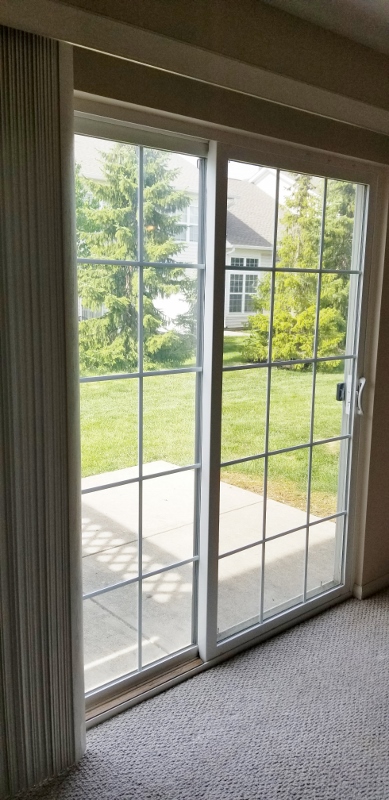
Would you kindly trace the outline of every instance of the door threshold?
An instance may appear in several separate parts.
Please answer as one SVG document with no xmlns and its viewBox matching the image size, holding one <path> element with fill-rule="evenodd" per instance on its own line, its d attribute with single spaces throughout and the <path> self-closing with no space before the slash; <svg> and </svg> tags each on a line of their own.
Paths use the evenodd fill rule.
<svg viewBox="0 0 389 800">
<path fill-rule="evenodd" d="M 151 692 L 170 682 L 203 665 L 202 658 L 196 657 L 188 661 L 162 672 L 156 676 L 142 681 L 140 675 L 140 682 L 128 689 L 112 695 L 109 699 L 99 700 L 96 697 L 96 704 L 87 707 L 86 714 L 86 722 L 90 724 L 87 727 L 98 723 L 100 715 L 104 720 L 109 712 L 115 709 L 115 713 L 119 713 L 122 705 L 127 707 L 129 702 L 134 701 L 141 702 L 149 697 Z"/>
<path fill-rule="evenodd" d="M 125 687 L 112 687 L 112 694 L 104 697 L 90 695 L 87 700 L 86 726 L 87 730 L 106 721 L 110 718 L 190 678 L 233 658 L 241 652 L 257 646 L 299 624 L 303 623 L 336 605 L 352 597 L 352 593 L 343 586 L 309 602 L 305 608 L 295 608 L 270 621 L 271 625 L 266 625 L 266 629 L 246 631 L 232 638 L 236 641 L 229 640 L 219 643 L 217 653 L 206 662 L 195 654 L 191 658 L 150 677 L 139 675 L 138 683 Z"/>
</svg>

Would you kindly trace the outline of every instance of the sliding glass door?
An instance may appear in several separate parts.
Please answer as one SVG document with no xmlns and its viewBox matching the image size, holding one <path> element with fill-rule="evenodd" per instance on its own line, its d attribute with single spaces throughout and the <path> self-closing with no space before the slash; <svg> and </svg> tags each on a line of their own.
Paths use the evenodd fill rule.
<svg viewBox="0 0 389 800">
<path fill-rule="evenodd" d="M 231 325 L 225 330 L 223 369 L 218 593 L 218 640 L 267 620 L 341 584 L 343 573 L 344 536 L 348 507 L 348 485 L 355 391 L 367 187 L 352 182 L 283 171 L 229 160 L 228 174 L 225 320 Z M 256 286 L 243 319 L 231 313 L 238 283 L 244 276 Z"/>
<path fill-rule="evenodd" d="M 201 391 L 201 343 L 204 260 L 203 253 L 203 159 L 153 148 L 81 136 L 76 137 L 76 163 L 81 387 L 84 611 L 86 689 L 90 690 L 134 672 L 178 652 L 189 651 L 196 641 L 195 621 L 199 455 L 199 403 Z"/>
<path fill-rule="evenodd" d="M 175 149 L 157 132 L 144 131 L 110 125 L 76 137 L 76 192 L 79 290 L 85 659 L 86 692 L 115 691 L 198 657 L 208 662 L 349 592 L 346 576 L 349 518 L 354 492 L 352 460 L 356 408 L 362 409 L 360 334 L 369 187 L 364 173 L 334 160 L 326 169 L 303 169 L 295 152 L 285 147 L 285 156 L 251 152 L 211 142 L 207 157 L 203 143 L 184 139 Z"/>
</svg>

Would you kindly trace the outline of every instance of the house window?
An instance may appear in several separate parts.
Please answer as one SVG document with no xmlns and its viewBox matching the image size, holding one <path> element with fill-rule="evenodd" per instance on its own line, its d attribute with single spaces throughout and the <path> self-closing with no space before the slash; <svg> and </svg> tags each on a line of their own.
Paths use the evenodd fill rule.
<svg viewBox="0 0 389 800">
<path fill-rule="evenodd" d="M 234 273 L 230 275 L 230 285 L 229 308 L 229 313 L 251 313 L 254 309 L 254 297 L 256 293 L 258 285 L 258 275 L 234 274 Z M 236 259 L 240 261 L 244 259 Z"/>
<path fill-rule="evenodd" d="M 194 243 L 198 242 L 198 205 L 191 204 L 181 212 L 177 225 L 177 229 L 174 237 L 176 241 L 190 242 Z"/>
<path fill-rule="evenodd" d="M 188 226 L 189 232 L 189 240 L 192 242 L 198 242 L 198 205 L 190 205 L 188 210 L 189 212 L 189 222 Z"/>
<path fill-rule="evenodd" d="M 177 226 L 176 231 L 173 238 L 177 241 L 181 241 L 186 242 L 187 238 L 187 208 L 181 214 Z"/>
<path fill-rule="evenodd" d="M 258 285 L 258 275 L 245 275 L 244 306 L 244 312 L 247 313 L 254 311 L 254 297 L 256 293 Z M 248 260 L 253 260 L 255 259 L 246 259 Z"/>
<path fill-rule="evenodd" d="M 242 309 L 243 288 L 244 278 L 243 274 L 231 274 L 230 279 L 230 292 L 229 309 L 230 313 L 241 313 Z M 239 260 L 243 261 L 243 259 L 235 259 Z"/>
<path fill-rule="evenodd" d="M 236 257 L 232 257 L 231 260 L 231 266 L 236 267 L 243 268 L 244 266 L 244 258 Z"/>
<path fill-rule="evenodd" d="M 258 258 L 246 258 L 246 265 L 247 269 L 257 269 L 258 267 Z"/>
</svg>

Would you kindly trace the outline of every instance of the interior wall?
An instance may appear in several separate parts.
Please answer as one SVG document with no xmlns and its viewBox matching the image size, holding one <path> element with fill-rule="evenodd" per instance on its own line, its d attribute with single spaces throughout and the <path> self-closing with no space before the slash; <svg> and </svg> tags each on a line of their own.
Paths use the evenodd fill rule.
<svg viewBox="0 0 389 800">
<path fill-rule="evenodd" d="M 76 90 L 182 116 L 293 142 L 358 158 L 389 164 L 389 136 L 360 128 L 240 93 L 153 68 L 82 48 L 74 47 L 74 85 Z"/>
<path fill-rule="evenodd" d="M 376 51 L 256 0 L 164 0 L 66 0 L 66 4 L 178 40 L 330 91 L 389 110 L 389 56 Z M 54 0 L 62 5 L 64 0 Z"/>
</svg>

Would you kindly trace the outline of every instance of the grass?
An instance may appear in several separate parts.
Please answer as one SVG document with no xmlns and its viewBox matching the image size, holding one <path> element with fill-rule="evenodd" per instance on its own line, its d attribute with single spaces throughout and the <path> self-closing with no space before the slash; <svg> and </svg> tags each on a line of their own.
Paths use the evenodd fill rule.
<svg viewBox="0 0 389 800">
<path fill-rule="evenodd" d="M 225 366 L 240 363 L 242 362 L 242 347 L 245 341 L 245 337 L 241 336 L 227 335 L 224 339 L 224 354 L 223 361 Z"/>
<path fill-rule="evenodd" d="M 138 411 L 138 380 L 132 379 L 81 384 L 82 471 L 85 476 L 137 465 Z M 144 378 L 144 462 L 163 460 L 179 465 L 194 463 L 194 421 L 195 377 L 192 373 Z M 223 373 L 222 461 L 258 454 L 264 448 L 267 380 L 267 369 Z M 312 374 L 273 369 L 271 388 L 269 449 L 276 450 L 305 443 L 309 440 Z M 308 449 L 269 456 L 268 477 L 268 492 L 270 497 L 303 509 L 306 505 Z M 339 453 L 339 445 L 330 443 L 313 448 L 312 479 L 312 512 L 319 515 L 336 512 Z M 317 376 L 314 439 L 326 439 L 340 434 L 341 404 L 335 401 L 335 386 L 341 375 L 320 373 Z M 263 488 L 263 459 L 222 468 L 222 480 L 261 493 Z M 225 337 L 225 364 L 239 363 L 243 337 Z"/>
</svg>

